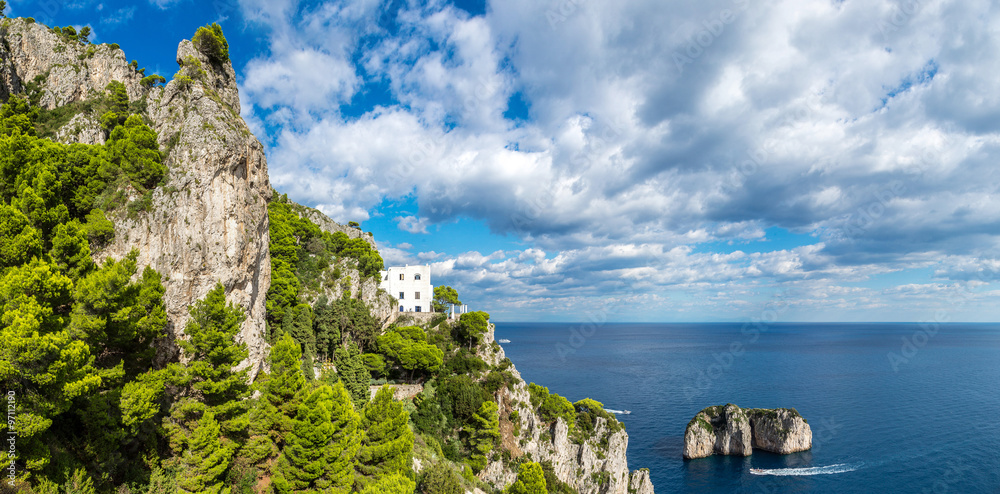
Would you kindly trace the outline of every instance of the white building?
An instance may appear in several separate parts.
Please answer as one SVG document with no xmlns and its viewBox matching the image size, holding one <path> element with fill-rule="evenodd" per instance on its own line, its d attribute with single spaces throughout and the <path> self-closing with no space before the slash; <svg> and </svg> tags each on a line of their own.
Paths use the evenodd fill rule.
<svg viewBox="0 0 1000 494">
<path fill-rule="evenodd" d="M 381 278 L 380 287 L 398 300 L 400 312 L 432 312 L 433 289 L 429 265 L 419 266 L 411 266 L 407 265 L 403 267 L 390 267 L 380 273 Z"/>
</svg>

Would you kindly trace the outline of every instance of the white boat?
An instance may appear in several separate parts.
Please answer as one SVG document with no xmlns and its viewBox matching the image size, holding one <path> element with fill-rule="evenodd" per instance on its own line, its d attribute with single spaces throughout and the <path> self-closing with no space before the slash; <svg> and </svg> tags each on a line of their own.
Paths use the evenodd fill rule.
<svg viewBox="0 0 1000 494">
<path fill-rule="evenodd" d="M 512 342 L 508 339 L 498 339 L 497 342 L 500 343 L 509 343 Z"/>
</svg>

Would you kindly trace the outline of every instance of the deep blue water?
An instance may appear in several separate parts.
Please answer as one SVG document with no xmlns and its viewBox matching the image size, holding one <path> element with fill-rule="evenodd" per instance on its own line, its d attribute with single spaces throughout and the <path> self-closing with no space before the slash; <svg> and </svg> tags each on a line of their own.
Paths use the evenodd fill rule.
<svg viewBox="0 0 1000 494">
<path fill-rule="evenodd" d="M 629 433 L 628 461 L 631 469 L 649 467 L 656 492 L 869 492 L 1000 493 L 1000 324 L 948 324 L 923 328 L 916 324 L 772 324 L 756 328 L 742 324 L 623 324 L 497 323 L 496 337 L 512 340 L 503 347 L 526 381 L 538 383 L 574 401 L 588 396 L 604 403 L 607 409 L 630 410 L 631 415 L 619 415 Z M 742 407 L 794 407 L 808 420 L 813 432 L 813 450 L 784 456 L 758 452 L 747 458 L 718 456 L 688 461 L 681 459 L 684 427 L 701 408 L 732 402 Z M 770 469 L 775 475 L 750 475 L 750 467 Z"/>
</svg>

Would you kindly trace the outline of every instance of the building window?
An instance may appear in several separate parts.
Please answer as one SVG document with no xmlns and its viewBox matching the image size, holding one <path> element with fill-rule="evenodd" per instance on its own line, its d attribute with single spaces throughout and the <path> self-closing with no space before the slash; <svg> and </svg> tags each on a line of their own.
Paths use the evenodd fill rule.
<svg viewBox="0 0 1000 494">
<path fill-rule="evenodd" d="M 420 292 L 415 292 L 415 299 L 418 300 L 420 299 Z"/>
<path fill-rule="evenodd" d="M 421 312 L 421 305 L 420 307 L 419 305 L 415 307 L 415 312 Z"/>
<path fill-rule="evenodd" d="M 399 276 L 399 280 L 404 280 L 404 274 L 401 273 Z"/>
<path fill-rule="evenodd" d="M 403 300 L 404 298 L 404 292 L 399 292 L 399 300 Z"/>
<path fill-rule="evenodd" d="M 414 280 L 421 280 L 421 275 L 419 274 L 415 274 L 414 276 Z"/>
<path fill-rule="evenodd" d="M 404 312 L 404 308 L 403 306 L 399 306 L 399 312 Z"/>
</svg>

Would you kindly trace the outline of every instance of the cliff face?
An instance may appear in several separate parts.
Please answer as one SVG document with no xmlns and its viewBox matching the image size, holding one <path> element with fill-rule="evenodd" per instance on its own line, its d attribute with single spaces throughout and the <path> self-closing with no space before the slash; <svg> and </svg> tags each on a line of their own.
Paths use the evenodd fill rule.
<svg viewBox="0 0 1000 494">
<path fill-rule="evenodd" d="M 582 494 L 653 494 L 654 490 L 646 469 L 629 472 L 626 455 L 628 436 L 624 430 L 611 431 L 605 419 L 599 417 L 593 430 L 580 445 L 571 441 L 568 424 L 560 418 L 553 424 L 547 424 L 532 410 L 528 386 L 512 365 L 510 369 L 516 379 L 512 391 L 502 387 L 498 402 L 502 447 L 510 452 L 512 458 L 530 454 L 531 461 L 550 461 L 558 478 Z M 493 460 L 478 476 L 499 489 L 516 481 L 517 472 L 499 460 Z M 496 366 L 505 358 L 503 348 L 494 341 L 494 327 L 491 323 L 483 343 L 484 353 L 480 355 L 488 364 Z M 519 418 L 517 425 L 508 420 L 511 411 L 516 411 Z"/>
<path fill-rule="evenodd" d="M 707 457 L 716 454 L 749 456 L 754 448 L 781 454 L 787 454 L 810 449 L 812 436 L 810 427 L 794 409 L 750 409 L 744 410 L 733 404 L 709 407 L 701 411 L 691 420 L 686 429 L 683 456 L 688 459 Z"/>
<path fill-rule="evenodd" d="M 122 81 L 131 101 L 145 100 L 145 115 L 155 130 L 169 170 L 166 183 L 152 192 L 152 207 L 131 216 L 121 212 L 110 215 L 117 231 L 113 243 L 96 255 L 94 259 L 121 258 L 133 248 L 139 249 L 139 267 L 149 265 L 162 273 L 170 336 L 181 337 L 188 315 L 188 306 L 205 296 L 218 281 L 225 286 L 228 300 L 241 306 L 248 315 L 239 335 L 251 352 L 247 363 L 254 375 L 266 357 L 267 348 L 264 339 L 265 295 L 270 285 L 269 245 L 267 203 L 271 193 L 263 148 L 240 117 L 235 75 L 231 63 L 214 64 L 185 40 L 179 44 L 177 60 L 199 74 L 190 85 L 172 81 L 165 87 L 147 89 L 140 84 L 141 75 L 130 67 L 122 50 L 106 45 L 87 45 L 66 40 L 43 26 L 18 19 L 10 20 L 2 45 L 9 46 L 9 55 L 0 66 L 0 93 L 23 91 L 25 82 L 41 78 L 41 106 L 49 109 L 101 95 L 111 80 Z M 56 134 L 64 142 L 102 143 L 104 137 L 94 115 L 78 114 Z M 164 345 L 160 357 L 170 357 L 175 345 Z"/>
</svg>

